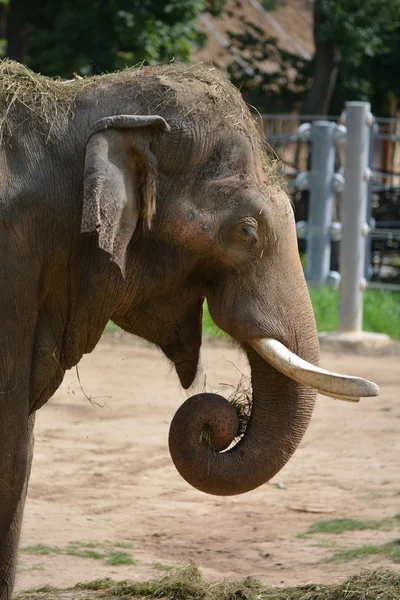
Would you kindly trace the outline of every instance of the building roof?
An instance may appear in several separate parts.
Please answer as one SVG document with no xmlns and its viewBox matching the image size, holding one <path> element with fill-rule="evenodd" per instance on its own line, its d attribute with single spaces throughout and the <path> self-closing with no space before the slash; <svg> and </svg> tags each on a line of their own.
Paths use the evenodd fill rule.
<svg viewBox="0 0 400 600">
<path fill-rule="evenodd" d="M 266 38 L 276 37 L 281 48 L 310 60 L 314 52 L 312 2 L 308 0 L 276 0 L 274 11 L 265 11 L 261 3 L 256 0 L 227 0 L 222 16 L 215 18 L 207 12 L 199 16 L 199 23 L 201 28 L 207 35 L 207 43 L 196 55 L 196 60 L 211 63 L 220 68 L 224 68 L 232 62 L 232 53 L 235 60 L 245 62 L 246 57 L 235 54 L 229 47 L 228 32 L 237 33 L 243 29 L 242 20 L 244 19 L 264 30 Z"/>
</svg>

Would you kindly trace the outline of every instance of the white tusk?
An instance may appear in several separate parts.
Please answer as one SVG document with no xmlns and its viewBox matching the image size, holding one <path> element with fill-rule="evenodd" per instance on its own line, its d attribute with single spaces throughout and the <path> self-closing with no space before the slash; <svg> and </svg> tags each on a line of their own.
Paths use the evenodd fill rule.
<svg viewBox="0 0 400 600">
<path fill-rule="evenodd" d="M 250 344 L 258 353 L 263 358 L 272 366 L 277 370 L 293 380 L 299 383 L 317 390 L 320 394 L 345 401 L 358 402 L 361 397 L 369 397 L 379 395 L 379 387 L 374 383 L 366 379 L 334 373 L 313 365 L 293 353 L 281 343 L 278 340 L 271 338 L 251 340 Z"/>
</svg>

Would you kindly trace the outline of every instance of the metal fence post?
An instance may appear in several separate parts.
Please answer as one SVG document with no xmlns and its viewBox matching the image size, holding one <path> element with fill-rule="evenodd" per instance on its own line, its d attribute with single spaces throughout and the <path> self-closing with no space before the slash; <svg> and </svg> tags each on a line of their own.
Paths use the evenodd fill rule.
<svg viewBox="0 0 400 600">
<path fill-rule="evenodd" d="M 314 121 L 311 126 L 310 134 L 311 146 L 311 171 L 309 175 L 309 212 L 307 230 L 307 251 L 306 278 L 309 283 L 321 284 L 326 283 L 330 269 L 331 241 L 331 227 L 334 198 L 335 143 L 338 133 L 338 128 L 336 123 L 325 121 Z"/>
<path fill-rule="evenodd" d="M 367 191 L 366 221 L 368 227 L 368 235 L 365 241 L 365 259 L 364 276 L 367 282 L 371 279 L 371 273 L 372 269 L 371 262 L 371 250 L 372 240 L 369 232 L 372 225 L 372 204 L 373 182 L 373 176 L 368 180 Z M 368 161 L 369 167 L 373 172 L 373 167 L 375 144 L 375 138 L 379 130 L 379 127 L 376 121 L 374 120 L 370 128 L 369 157 Z"/>
<path fill-rule="evenodd" d="M 364 272 L 366 236 L 368 232 L 366 223 L 368 180 L 368 173 L 370 130 L 372 119 L 370 111 L 370 104 L 365 102 L 346 102 L 346 120 L 347 134 L 345 156 L 344 187 L 342 209 L 342 221 L 343 231 L 340 252 L 340 269 L 341 273 L 339 311 L 339 331 L 344 332 L 358 332 L 362 330 L 363 292 L 365 288 Z"/>
</svg>

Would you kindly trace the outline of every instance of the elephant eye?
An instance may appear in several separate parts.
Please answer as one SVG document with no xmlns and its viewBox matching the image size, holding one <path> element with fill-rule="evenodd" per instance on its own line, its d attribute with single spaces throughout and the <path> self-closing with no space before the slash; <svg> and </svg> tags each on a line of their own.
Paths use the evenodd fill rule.
<svg viewBox="0 0 400 600">
<path fill-rule="evenodd" d="M 232 240 L 248 244 L 253 244 L 257 241 L 258 237 L 257 228 L 258 230 L 258 224 L 256 220 L 250 217 L 243 219 L 239 222 L 235 223 L 231 230 Z"/>
</svg>

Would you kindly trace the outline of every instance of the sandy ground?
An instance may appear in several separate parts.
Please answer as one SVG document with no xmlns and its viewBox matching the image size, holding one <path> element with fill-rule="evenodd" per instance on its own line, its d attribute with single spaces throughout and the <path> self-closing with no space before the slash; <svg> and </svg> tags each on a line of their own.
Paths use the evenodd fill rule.
<svg viewBox="0 0 400 600">
<path fill-rule="evenodd" d="M 161 574 L 163 566 L 194 560 L 209 579 L 252 575 L 271 585 L 289 585 L 310 582 L 337 582 L 360 570 L 384 566 L 400 570 L 400 565 L 379 554 L 352 561 L 326 562 L 336 550 L 368 544 L 381 544 L 400 538 L 400 522 L 378 529 L 348 532 L 339 535 L 317 534 L 299 538 L 315 520 L 338 518 L 370 520 L 390 519 L 400 511 L 400 356 L 368 357 L 323 353 L 323 365 L 335 370 L 365 376 L 381 384 L 381 397 L 353 405 L 320 397 L 309 430 L 294 457 L 273 481 L 246 495 L 232 498 L 211 497 L 196 491 L 180 478 L 170 459 L 167 444 L 169 421 L 187 394 L 180 389 L 175 375 L 157 350 L 141 345 L 110 339 L 103 340 L 94 353 L 83 360 L 78 371 L 84 392 L 99 406 L 94 405 L 84 396 L 75 371 L 69 373 L 60 391 L 37 415 L 35 456 L 22 534 L 17 589 L 46 585 L 69 586 L 83 580 L 108 577 L 135 580 Z M 221 389 L 220 382 L 236 384 L 241 379 L 236 367 L 247 373 L 246 361 L 235 349 L 215 344 L 205 344 L 202 355 L 204 373 L 200 375 L 194 390 L 202 390 L 206 373 L 208 391 Z M 86 542 L 94 542 L 99 553 L 121 550 L 134 558 L 135 565 L 109 565 L 105 559 L 84 558 L 70 554 L 87 550 Z M 122 543 L 132 545 L 131 549 L 117 546 Z"/>
</svg>

